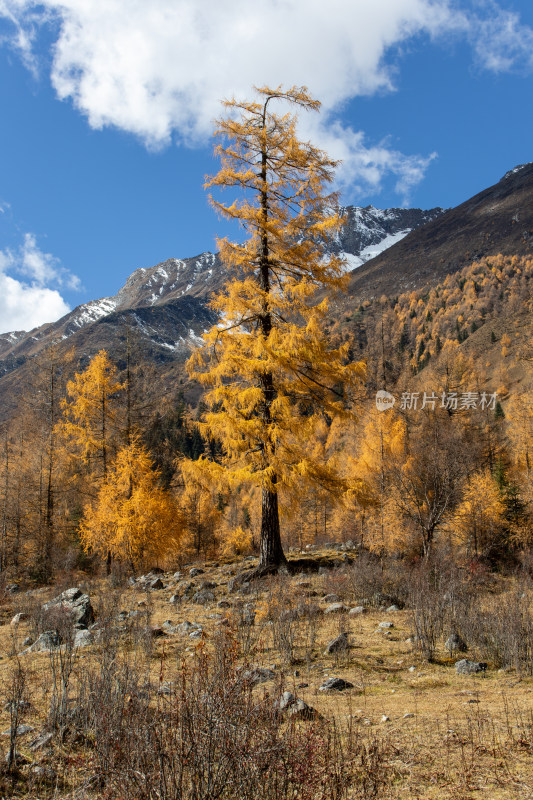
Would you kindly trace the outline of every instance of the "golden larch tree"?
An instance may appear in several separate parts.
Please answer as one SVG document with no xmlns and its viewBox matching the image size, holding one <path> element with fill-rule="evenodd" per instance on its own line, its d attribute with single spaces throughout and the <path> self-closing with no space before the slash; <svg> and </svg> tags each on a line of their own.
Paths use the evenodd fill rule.
<svg viewBox="0 0 533 800">
<path fill-rule="evenodd" d="M 91 470 L 97 480 L 105 480 L 109 465 L 109 448 L 116 421 L 116 413 L 112 401 L 114 396 L 125 387 L 117 380 L 117 370 L 110 360 L 105 350 L 101 350 L 91 360 L 87 368 L 82 372 L 76 373 L 73 379 L 67 383 L 67 396 L 62 402 L 63 418 L 59 428 L 67 442 L 71 453 L 76 453 Z"/>
<path fill-rule="evenodd" d="M 296 115 L 278 115 L 270 109 L 279 100 L 303 110 L 317 110 L 320 104 L 303 88 L 279 89 L 258 88 L 256 100 L 241 102 L 234 100 L 223 103 L 230 114 L 218 123 L 219 146 L 215 149 L 222 162 L 221 170 L 207 181 L 206 187 L 234 189 L 233 201 L 227 203 L 211 198 L 216 209 L 227 219 L 238 221 L 250 236 L 244 244 L 219 241 L 220 253 L 229 276 L 225 288 L 211 303 L 221 319 L 204 337 L 204 346 L 191 356 L 189 373 L 207 388 L 203 432 L 221 442 L 225 456 L 219 464 L 200 461 L 198 467 L 236 484 L 252 481 L 262 488 L 262 513 L 259 570 L 273 570 L 285 561 L 280 536 L 278 490 L 296 485 L 302 478 L 328 480 L 327 470 L 313 458 L 311 446 L 319 419 L 347 413 L 347 391 L 363 376 L 363 364 L 349 363 L 348 345 L 330 349 L 324 331 L 328 303 L 319 293 L 343 288 L 343 259 L 325 255 L 325 246 L 343 221 L 334 211 L 336 196 L 324 193 L 337 164 L 323 152 L 296 137 Z"/>
<path fill-rule="evenodd" d="M 159 475 L 146 450 L 136 436 L 132 436 L 131 442 L 119 451 L 115 460 L 108 470 L 105 482 L 101 485 L 95 503 L 87 506 L 80 528 L 80 538 L 86 550 L 105 556 L 110 553 L 112 557 L 128 563 L 134 568 L 149 561 L 156 561 L 176 551 L 180 543 L 183 526 L 183 519 L 172 496 L 159 485 Z"/>
</svg>

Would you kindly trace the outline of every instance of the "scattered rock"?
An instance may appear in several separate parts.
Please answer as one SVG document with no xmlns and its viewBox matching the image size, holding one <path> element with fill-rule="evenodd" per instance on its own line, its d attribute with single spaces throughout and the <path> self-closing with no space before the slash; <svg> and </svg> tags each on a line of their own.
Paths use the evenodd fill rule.
<svg viewBox="0 0 533 800">
<path fill-rule="evenodd" d="M 34 644 L 26 648 L 23 652 L 23 654 L 49 651 L 59 646 L 61 642 L 59 635 L 56 631 L 44 631 L 37 639 Z"/>
<path fill-rule="evenodd" d="M 367 609 L 363 606 L 357 606 L 351 609 L 350 608 L 349 615 L 351 616 L 355 616 L 367 613 Z"/>
<path fill-rule="evenodd" d="M 169 602 L 174 605 L 179 603 L 181 599 L 179 594 L 175 593 L 170 597 Z"/>
<path fill-rule="evenodd" d="M 76 631 L 73 644 L 75 648 L 81 647 L 85 647 L 93 643 L 93 635 L 91 631 L 84 629 L 82 630 Z"/>
<path fill-rule="evenodd" d="M 155 626 L 155 627 L 150 628 L 150 634 L 152 638 L 161 638 L 167 635 L 167 631 L 163 629 L 163 628 L 159 626 Z"/>
<path fill-rule="evenodd" d="M 6 585 L 5 589 L 6 593 L 10 594 L 14 594 L 20 591 L 20 587 L 18 583 L 14 583 Z"/>
<path fill-rule="evenodd" d="M 155 578 L 155 579 L 151 581 L 147 584 L 147 588 L 150 590 L 161 590 L 165 588 L 165 584 L 163 582 L 160 578 Z"/>
<path fill-rule="evenodd" d="M 384 622 L 379 623 L 378 628 L 381 629 L 389 629 L 394 628 L 394 624 L 392 622 L 388 621 L 384 621 Z"/>
<path fill-rule="evenodd" d="M 275 678 L 275 672 L 269 668 L 259 667 L 253 667 L 255 668 L 243 672 L 241 676 L 242 680 L 249 683 L 254 686 L 260 683 L 266 682 Z"/>
<path fill-rule="evenodd" d="M 79 628 L 87 628 L 90 624 L 94 622 L 94 611 L 88 595 L 81 592 L 79 588 L 73 587 L 63 592 L 57 597 L 42 606 L 43 613 L 50 612 L 59 609 L 65 610 L 71 617 L 75 625 Z"/>
<path fill-rule="evenodd" d="M 390 717 L 384 714 L 383 716 L 382 714 L 381 721 L 383 723 L 385 723 L 390 721 Z"/>
<path fill-rule="evenodd" d="M 484 662 L 474 662 L 467 659 L 463 659 L 455 662 L 455 667 L 457 674 L 473 674 L 487 671 L 488 664 Z"/>
<path fill-rule="evenodd" d="M 34 640 L 33 639 L 31 636 L 29 636 L 25 638 L 22 643 L 22 646 L 26 648 L 31 646 L 32 645 Z"/>
<path fill-rule="evenodd" d="M 310 706 L 301 699 L 297 699 L 294 703 L 291 704 L 288 710 L 289 716 L 299 718 L 299 719 L 310 720 L 321 718 L 321 716 L 316 709 Z"/>
<path fill-rule="evenodd" d="M 289 691 L 285 691 L 280 699 L 277 704 L 278 711 L 283 711 L 287 709 L 296 702 L 296 698 L 293 693 Z"/>
<path fill-rule="evenodd" d="M 219 602 L 218 600 L 217 606 L 220 608 L 229 608 L 231 607 L 231 603 L 229 601 L 225 600 L 220 600 Z"/>
<path fill-rule="evenodd" d="M 16 729 L 16 735 L 21 736 L 34 731 L 34 727 L 27 725 L 18 725 Z M 2 732 L 1 736 L 11 736 L 12 729 L 11 728 Z"/>
<path fill-rule="evenodd" d="M 326 595 L 322 598 L 323 602 L 331 604 L 340 602 L 341 598 L 336 594 L 332 593 Z"/>
<path fill-rule="evenodd" d="M 340 602 L 335 602 L 330 605 L 325 609 L 324 613 L 329 614 L 346 613 L 349 611 L 348 607 L 344 604 Z"/>
<path fill-rule="evenodd" d="M 348 650 L 349 645 L 348 638 L 348 634 L 344 632 L 339 635 L 328 643 L 324 652 L 324 654 L 331 654 L 340 652 Z"/>
<path fill-rule="evenodd" d="M 394 613 L 400 611 L 400 608 L 395 604 L 393 604 L 386 609 L 387 613 Z"/>
<path fill-rule="evenodd" d="M 184 621 L 176 626 L 176 632 L 182 634 L 186 634 L 200 626 L 195 623 L 191 623 L 188 621 Z"/>
<path fill-rule="evenodd" d="M 189 633 L 189 638 L 201 638 L 203 634 L 203 629 L 200 627 L 196 629 Z"/>
<path fill-rule="evenodd" d="M 324 682 L 319 688 L 319 691 L 342 691 L 349 688 L 353 688 L 353 684 L 341 678 L 337 677 L 331 677 Z"/>
<path fill-rule="evenodd" d="M 197 567 L 194 567 L 189 570 L 189 573 L 190 577 L 194 577 L 199 575 L 204 574 L 205 571 L 201 568 Z"/>
<path fill-rule="evenodd" d="M 215 594 L 211 591 L 207 590 L 201 590 L 203 591 L 198 591 L 192 596 L 191 601 L 192 603 L 200 605 L 205 605 L 212 602 L 216 600 Z"/>
<path fill-rule="evenodd" d="M 53 738 L 53 733 L 49 732 L 43 732 L 31 741 L 28 748 L 34 752 L 43 749 L 48 746 L 51 742 Z"/>
<path fill-rule="evenodd" d="M 403 715 L 403 719 L 405 719 L 414 718 L 415 714 L 411 712 L 408 712 Z"/>
</svg>

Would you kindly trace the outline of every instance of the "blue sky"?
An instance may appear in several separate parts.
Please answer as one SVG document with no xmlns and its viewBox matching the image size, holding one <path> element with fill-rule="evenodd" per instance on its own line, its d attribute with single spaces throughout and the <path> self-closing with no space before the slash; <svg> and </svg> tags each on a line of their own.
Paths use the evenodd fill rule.
<svg viewBox="0 0 533 800">
<path fill-rule="evenodd" d="M 533 160 L 533 5 L 530 0 L 264 0 L 260 4 L 237 0 L 0 0 L 0 331 L 26 329 L 58 317 L 81 302 L 115 293 L 135 268 L 215 249 L 215 237 L 229 230 L 210 208 L 202 186 L 205 175 L 216 170 L 211 135 L 222 96 L 251 97 L 251 85 L 306 84 L 323 105 L 321 113 L 301 119 L 301 133 L 344 162 L 338 172 L 338 185 L 346 205 L 452 207 L 497 181 L 510 167 Z"/>
</svg>

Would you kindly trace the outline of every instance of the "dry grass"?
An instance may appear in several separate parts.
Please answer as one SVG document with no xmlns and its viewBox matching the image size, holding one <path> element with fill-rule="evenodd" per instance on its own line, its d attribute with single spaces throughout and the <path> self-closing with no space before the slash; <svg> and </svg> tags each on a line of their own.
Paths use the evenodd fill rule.
<svg viewBox="0 0 533 800">
<path fill-rule="evenodd" d="M 271 710 L 283 690 L 289 690 L 317 710 L 326 722 L 301 722 L 291 727 L 303 733 L 291 746 L 296 753 L 304 740 L 330 741 L 333 722 L 340 739 L 327 758 L 345 758 L 344 771 L 356 777 L 335 796 L 359 798 L 432 798 L 456 800 L 484 797 L 499 800 L 533 797 L 533 678 L 491 665 L 484 675 L 457 676 L 448 652 L 441 635 L 431 664 L 422 659 L 411 642 L 412 617 L 410 609 L 389 612 L 370 606 L 364 615 L 325 614 L 324 594 L 334 593 L 351 608 L 361 599 L 349 570 L 271 579 L 252 586 L 246 593 L 228 591 L 228 581 L 241 566 L 207 564 L 204 574 L 191 579 L 186 569 L 180 582 L 163 575 L 165 590 L 147 592 L 138 587 L 112 590 L 106 581 L 95 581 L 89 589 L 101 621 L 106 620 L 102 643 L 75 651 L 67 693 L 68 719 L 59 724 L 51 750 L 32 752 L 28 746 L 35 733 L 26 734 L 18 741 L 18 751 L 30 761 L 13 779 L 6 779 L 0 795 L 33 798 L 90 798 L 179 797 L 183 795 L 148 793 L 123 787 L 110 762 L 109 785 L 93 783 L 103 757 L 91 732 L 97 722 L 89 710 L 91 693 L 114 686 L 113 703 L 162 710 L 158 688 L 169 682 L 173 698 L 186 669 L 191 675 L 218 662 L 223 641 L 233 671 L 245 664 L 271 668 L 276 676 L 252 690 L 253 706 Z M 33 632 L 31 619 L 14 629 L 6 621 L 23 606 L 21 595 L 4 599 L 0 640 L 1 732 L 10 727 L 10 713 L 5 707 L 18 663 L 25 674 L 29 705 L 22 713 L 22 723 L 34 726 L 36 733 L 50 724 L 54 669 L 49 653 L 18 656 L 23 638 Z M 169 604 L 169 597 L 191 580 L 199 587 L 205 580 L 215 583 L 216 600 L 205 606 L 193 604 L 187 595 L 176 605 Z M 145 630 L 160 626 L 169 619 L 173 625 L 186 621 L 202 625 L 201 639 L 177 632 L 153 639 Z M 318 687 L 330 676 L 343 677 L 355 686 L 341 693 L 322 693 Z M 338 654 L 325 655 L 326 644 L 341 632 L 349 633 L 350 648 Z M 124 631 L 116 624 L 116 615 L 120 610 L 140 612 Z M 317 786 L 307 795 L 297 783 L 291 790 L 294 797 L 323 798 L 324 787 Z M 31 771 L 36 766 L 53 768 L 56 777 L 49 779 Z M 276 724 L 276 741 L 285 741 L 287 722 Z M 32 598 L 36 606 L 58 592 L 55 588 Z M 247 611 L 255 611 L 255 625 L 242 624 Z M 6 750 L 10 739 L 1 736 L 0 748 Z M 377 626 L 390 620 L 394 627 L 384 630 Z M 122 680 L 125 688 L 122 701 L 117 687 Z M 106 671 L 115 677 L 105 684 Z M 265 730 L 273 724 L 268 713 Z M 467 656 L 483 658 L 482 651 Z M 209 793 L 193 795 L 207 800 Z M 218 607 L 219 600 L 231 606 Z"/>
</svg>

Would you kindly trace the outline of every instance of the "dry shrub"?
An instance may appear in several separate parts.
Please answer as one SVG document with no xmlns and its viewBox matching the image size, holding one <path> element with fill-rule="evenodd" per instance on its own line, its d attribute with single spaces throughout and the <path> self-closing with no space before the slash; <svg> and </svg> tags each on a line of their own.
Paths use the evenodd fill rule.
<svg viewBox="0 0 533 800">
<path fill-rule="evenodd" d="M 532 613 L 533 593 L 519 587 L 514 591 L 488 600 L 483 607 L 473 605 L 467 618 L 463 621 L 462 634 L 471 647 L 494 666 L 504 668 L 513 668 L 518 672 L 525 675 L 533 675 L 533 617 Z"/>
<path fill-rule="evenodd" d="M 446 596 L 447 585 L 444 576 L 436 563 L 425 560 L 412 570 L 409 602 L 411 627 L 416 649 L 429 661 L 433 660 L 437 644 L 444 630 L 448 603 Z"/>
<path fill-rule="evenodd" d="M 309 663 L 312 657 L 316 640 L 317 618 L 320 612 L 318 607 L 309 595 L 301 594 L 295 597 L 289 577 L 280 575 L 270 581 L 266 598 L 263 603 L 261 617 L 269 623 L 274 647 L 285 664 L 290 665 L 301 659 Z"/>
<path fill-rule="evenodd" d="M 355 729 L 342 739 L 332 723 L 287 723 L 277 711 L 273 698 L 265 693 L 259 695 L 236 667 L 236 645 L 228 633 L 222 632 L 211 657 L 199 647 L 193 665 L 178 667 L 167 694 L 161 694 L 125 662 L 108 672 L 90 671 L 83 700 L 85 704 L 84 734 L 93 744 L 93 763 L 98 786 L 107 800 L 156 800 L 208 800 L 212 798 L 250 800 L 338 800 L 349 796 L 359 798 L 376 798 L 388 779 L 382 748 L 378 743 L 364 744 Z"/>
<path fill-rule="evenodd" d="M 385 581 L 382 565 L 378 556 L 365 550 L 361 550 L 353 563 L 347 571 L 348 576 L 352 593 L 355 600 L 370 599 L 377 593 L 383 593 L 384 589 Z"/>
</svg>

